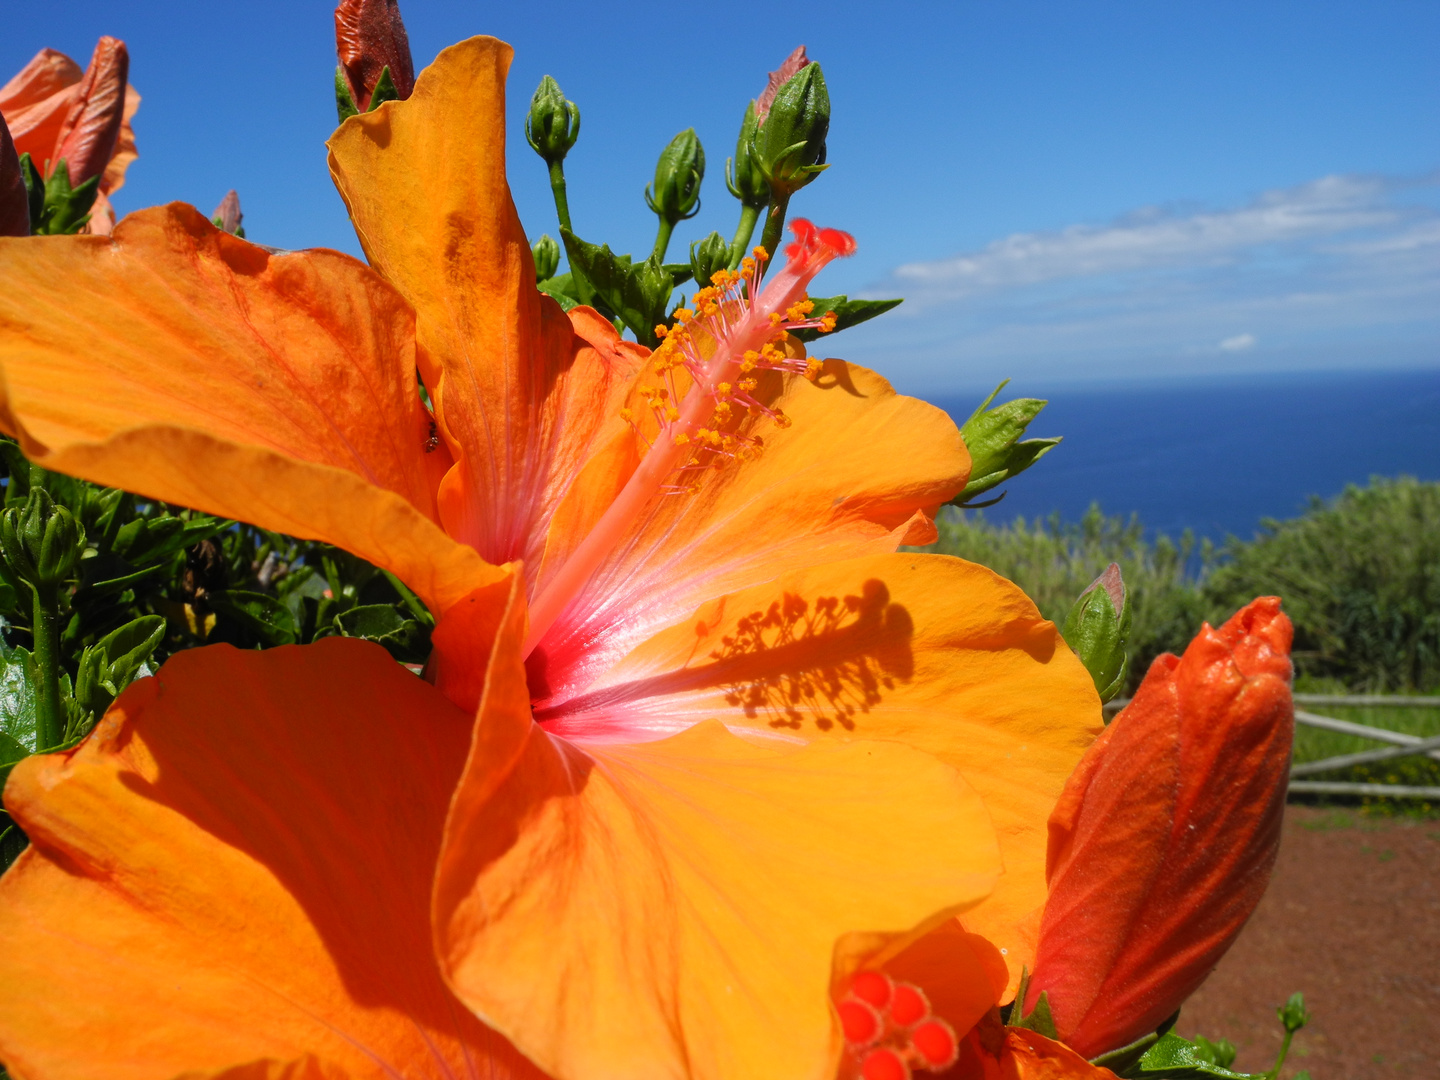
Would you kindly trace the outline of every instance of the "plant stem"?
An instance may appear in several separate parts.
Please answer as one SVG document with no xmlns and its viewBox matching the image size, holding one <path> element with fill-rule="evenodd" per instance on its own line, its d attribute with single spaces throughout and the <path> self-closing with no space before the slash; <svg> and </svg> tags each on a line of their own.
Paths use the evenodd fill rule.
<svg viewBox="0 0 1440 1080">
<path fill-rule="evenodd" d="M 772 195 L 772 199 L 761 240 L 761 245 L 769 257 L 762 270 L 768 269 L 775 261 L 791 194 L 775 190 Z"/>
<path fill-rule="evenodd" d="M 1283 1039 L 1277 1060 L 1273 1068 L 1266 1075 L 1272 1080 L 1277 1080 L 1281 1069 L 1285 1061 L 1294 1035 L 1294 1031 L 1287 1029 Z"/>
<path fill-rule="evenodd" d="M 33 602 L 33 654 L 39 684 L 36 702 L 36 751 L 42 752 L 59 746 L 64 741 L 65 731 L 59 683 L 59 632 L 58 591 L 56 586 L 32 585 Z"/>
<path fill-rule="evenodd" d="M 657 261 L 663 263 L 675 222 L 661 216 L 652 255 Z"/>
<path fill-rule="evenodd" d="M 765 207 L 742 204 L 740 218 L 729 249 L 728 268 L 733 271 L 737 269 L 748 247 L 761 211 Z"/>
<path fill-rule="evenodd" d="M 550 184 L 560 226 L 569 232 L 573 232 L 562 160 L 556 160 L 549 163 Z M 581 271 L 572 261 L 569 268 L 577 299 L 584 304 L 593 306 L 594 291 Z"/>
</svg>

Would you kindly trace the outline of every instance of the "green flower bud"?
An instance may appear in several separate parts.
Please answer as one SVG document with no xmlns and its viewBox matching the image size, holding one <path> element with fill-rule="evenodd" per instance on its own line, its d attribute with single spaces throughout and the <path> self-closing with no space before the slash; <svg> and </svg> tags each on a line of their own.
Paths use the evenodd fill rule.
<svg viewBox="0 0 1440 1080">
<path fill-rule="evenodd" d="M 567 100 L 557 82 L 547 74 L 542 79 L 533 97 L 525 125 L 526 139 L 534 150 L 549 164 L 562 161 L 575 143 L 580 132 L 580 114 L 577 104 Z"/>
<path fill-rule="evenodd" d="M 1307 1025 L 1310 1015 L 1304 1004 L 1304 998 L 1302 993 L 1296 991 L 1288 1000 L 1285 1005 L 1277 1008 L 1277 1015 L 1288 1033 L 1294 1033 Z"/>
<path fill-rule="evenodd" d="M 726 184 L 730 192 L 745 205 L 763 209 L 769 202 L 769 187 L 754 152 L 754 143 L 758 124 L 755 104 L 753 100 L 747 108 L 738 139 L 735 158 L 727 160 Z"/>
<path fill-rule="evenodd" d="M 80 559 L 85 547 L 85 531 L 68 508 L 54 503 L 47 491 L 37 486 L 32 488 L 24 505 L 9 507 L 0 517 L 0 551 L 16 576 L 33 585 L 44 587 L 54 586 L 66 580 Z"/>
<path fill-rule="evenodd" d="M 1065 641 L 1076 653 L 1091 675 L 1102 702 L 1107 702 L 1116 697 L 1124 685 L 1128 667 L 1127 645 L 1132 623 L 1131 603 L 1117 563 L 1112 564 L 1081 594 L 1066 617 L 1061 633 Z"/>
<path fill-rule="evenodd" d="M 729 255 L 729 244 L 719 232 L 713 232 L 703 240 L 690 244 L 690 262 L 696 286 L 702 288 L 710 285 L 714 274 L 727 268 Z"/>
<path fill-rule="evenodd" d="M 1026 470 L 1060 442 L 1061 438 L 1022 439 L 1030 422 L 1034 420 L 1047 403 L 1044 399 L 1016 399 L 991 408 L 991 404 L 1008 382 L 1008 378 L 979 406 L 962 427 L 961 434 L 971 457 L 971 468 L 967 485 L 951 504 L 977 508 L 995 504 L 1003 495 L 985 502 L 973 502 L 977 497 Z"/>
<path fill-rule="evenodd" d="M 656 167 L 653 190 L 647 186 L 645 193 L 646 202 L 652 211 L 671 224 L 694 216 L 699 211 L 699 195 L 705 169 L 705 160 L 702 146 L 692 127 L 676 135 L 661 154 Z"/>
<path fill-rule="evenodd" d="M 820 64 L 809 62 L 779 88 L 767 112 L 760 120 L 753 141 L 753 150 L 756 164 L 774 191 L 790 194 L 809 183 L 826 165 L 826 140 L 830 118 L 830 101 Z"/>
<path fill-rule="evenodd" d="M 545 233 L 532 247 L 532 255 L 537 283 L 545 281 L 555 276 L 559 266 L 560 250 L 558 242 Z"/>
</svg>

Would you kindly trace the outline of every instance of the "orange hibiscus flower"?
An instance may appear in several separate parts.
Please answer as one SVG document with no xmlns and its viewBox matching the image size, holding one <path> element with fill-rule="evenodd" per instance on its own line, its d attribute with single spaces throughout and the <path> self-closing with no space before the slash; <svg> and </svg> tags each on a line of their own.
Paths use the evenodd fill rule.
<svg viewBox="0 0 1440 1080">
<path fill-rule="evenodd" d="M 829 1078 L 843 1049 L 831 987 L 956 913 L 1020 961 L 1028 954 L 1019 924 L 1044 901 L 1045 816 L 1098 725 L 1098 701 L 1085 670 L 1021 592 L 981 567 L 895 549 L 932 534 L 932 510 L 964 485 L 969 458 L 950 419 L 854 365 L 808 362 L 777 331 L 805 320 L 804 285 L 849 238 L 808 228 L 753 304 L 734 282 L 701 298 L 690 324 L 652 357 L 587 308 L 567 314 L 540 293 L 504 175 L 504 44 L 480 37 L 443 51 L 405 99 L 347 121 L 331 142 L 331 168 L 374 269 L 331 251 L 267 254 L 178 205 L 132 215 L 108 237 L 0 241 L 0 421 L 39 465 L 345 547 L 398 574 L 439 616 L 429 686 L 360 641 L 242 654 L 220 647 L 182 655 L 131 689 L 78 750 L 17 765 L 5 801 L 33 844 L 0 885 L 0 1056 L 27 1077 L 164 1075 L 254 1065 L 224 1075 L 503 1075 Z"/>
<path fill-rule="evenodd" d="M 72 186 L 101 173 L 99 190 L 86 231 L 105 236 L 113 229 L 114 215 L 109 198 L 123 186 L 128 165 L 138 157 L 131 121 L 142 99 L 127 81 L 128 56 L 123 42 L 108 36 L 100 38 L 90 64 L 83 72 L 75 61 L 54 49 L 43 49 L 0 90 L 0 114 L 9 128 L 18 154 L 29 153 L 36 165 L 47 175 L 61 159 L 67 160 Z"/>
</svg>

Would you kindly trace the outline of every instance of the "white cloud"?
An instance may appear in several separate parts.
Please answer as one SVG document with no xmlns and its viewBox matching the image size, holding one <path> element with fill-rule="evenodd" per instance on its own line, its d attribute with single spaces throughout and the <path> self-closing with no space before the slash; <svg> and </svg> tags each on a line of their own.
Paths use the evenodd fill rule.
<svg viewBox="0 0 1440 1080">
<path fill-rule="evenodd" d="M 1440 364 L 1440 172 L 1425 177 L 1333 176 L 1265 194 L 1233 208 L 1142 208 L 1106 225 L 1078 224 L 1058 231 L 1017 233 L 947 259 L 902 265 L 866 295 L 904 295 L 907 301 L 895 314 L 846 334 L 853 358 L 876 365 L 914 390 L 981 383 L 1010 374 L 1141 376 L 1213 370 L 1215 365 L 1311 367 Z"/>
</svg>

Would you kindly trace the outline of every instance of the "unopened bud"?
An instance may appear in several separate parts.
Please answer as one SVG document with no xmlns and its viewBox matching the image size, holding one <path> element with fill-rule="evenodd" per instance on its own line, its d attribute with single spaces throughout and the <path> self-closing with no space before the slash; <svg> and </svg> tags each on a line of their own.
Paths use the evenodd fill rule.
<svg viewBox="0 0 1440 1080">
<path fill-rule="evenodd" d="M 526 139 L 534 150 L 550 165 L 563 160 L 578 138 L 580 131 L 580 114 L 577 104 L 566 99 L 556 80 L 547 74 L 542 79 L 533 96 L 525 127 Z"/>
<path fill-rule="evenodd" d="M 1061 631 L 1062 636 L 1079 657 L 1091 675 L 1102 702 L 1112 700 L 1123 688 L 1128 670 L 1127 646 L 1132 622 L 1131 603 L 1117 563 L 1112 564 L 1080 595 L 1067 616 Z"/>
<path fill-rule="evenodd" d="M 719 232 L 713 232 L 702 240 L 691 244 L 690 251 L 690 262 L 696 286 L 701 288 L 711 285 L 714 274 L 727 268 L 729 256 L 729 244 Z"/>
<path fill-rule="evenodd" d="M 238 193 L 232 188 L 212 213 L 211 218 L 216 227 L 228 233 L 244 238 L 245 234 L 242 223 L 243 219 Z"/>
<path fill-rule="evenodd" d="M 754 152 L 754 142 L 757 126 L 756 103 L 752 101 L 747 108 L 737 142 L 735 157 L 727 162 L 726 184 L 730 192 L 745 205 L 762 209 L 769 202 L 769 187 L 763 172 L 759 167 Z"/>
<path fill-rule="evenodd" d="M 341 0 L 334 13 L 337 51 L 340 67 L 337 77 L 337 101 L 343 114 L 345 106 L 339 101 L 342 80 L 355 110 L 364 113 L 380 102 L 372 99 L 407 99 L 413 91 L 415 75 L 408 39 L 397 0 Z M 382 85 L 382 79 L 388 71 L 388 85 Z"/>
<path fill-rule="evenodd" d="M 755 103 L 757 118 L 763 121 L 767 115 L 779 89 L 804 67 L 811 63 L 806 53 L 806 46 L 800 45 L 783 61 L 780 67 L 768 74 L 767 86 Z"/>
<path fill-rule="evenodd" d="M 647 204 L 654 213 L 673 224 L 693 216 L 699 211 L 699 195 L 705 169 L 705 160 L 702 145 L 692 127 L 676 135 L 661 154 L 656 167 L 653 189 L 647 187 L 645 195 Z"/>
<path fill-rule="evenodd" d="M 1000 499 L 978 504 L 973 502 L 976 497 L 1023 472 L 1062 440 L 1055 438 L 1021 440 L 1029 424 L 1048 403 L 1042 399 L 1020 398 L 991 408 L 991 404 L 1008 382 L 1008 378 L 979 406 L 962 427 L 961 434 L 971 458 L 971 469 L 966 486 L 952 503 L 961 506 L 991 506 Z"/>
<path fill-rule="evenodd" d="M 128 52 L 123 42 L 106 35 L 99 40 L 89 66 L 75 92 L 73 101 L 58 134 L 52 172 L 61 160 L 68 164 L 69 183 L 75 187 L 103 173 L 115 150 L 123 122 L 128 68 Z"/>
<path fill-rule="evenodd" d="M 30 223 L 29 194 L 20 162 L 9 129 L 0 115 L 0 237 L 22 237 L 30 235 Z"/>
<path fill-rule="evenodd" d="M 37 486 L 32 488 L 24 505 L 9 507 L 0 517 L 0 551 L 17 577 L 35 586 L 51 587 L 65 581 L 84 552 L 85 531 L 68 508 L 54 503 L 47 491 Z"/>
<path fill-rule="evenodd" d="M 532 246 L 532 257 L 534 262 L 536 282 L 542 282 L 554 277 L 558 269 L 560 256 L 559 243 L 547 234 L 543 234 L 539 240 Z"/>
<path fill-rule="evenodd" d="M 1304 1004 L 1304 998 L 1302 993 L 1296 992 L 1287 1000 L 1286 1004 L 1277 1009 L 1277 1015 L 1288 1033 L 1294 1033 L 1307 1025 L 1310 1015 Z"/>
<path fill-rule="evenodd" d="M 762 111 L 757 103 L 758 128 L 753 143 L 757 164 L 774 191 L 789 194 L 806 185 L 826 167 L 826 141 L 830 117 L 830 101 L 820 65 L 812 62 L 805 65 L 778 89 L 767 111 Z"/>
</svg>

